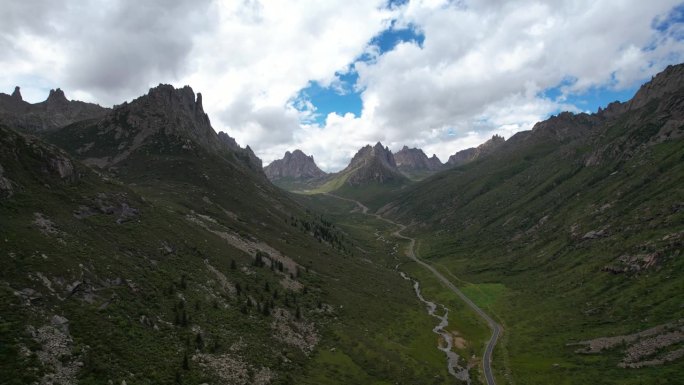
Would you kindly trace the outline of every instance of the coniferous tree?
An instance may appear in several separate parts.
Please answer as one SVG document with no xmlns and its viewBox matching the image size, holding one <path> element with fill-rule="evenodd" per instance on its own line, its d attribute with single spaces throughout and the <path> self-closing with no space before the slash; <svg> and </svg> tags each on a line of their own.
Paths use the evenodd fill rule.
<svg viewBox="0 0 684 385">
<path fill-rule="evenodd" d="M 182 310 L 181 321 L 181 326 L 183 327 L 187 327 L 188 325 L 188 320 L 187 315 L 185 309 Z"/>
<path fill-rule="evenodd" d="M 204 348 L 204 342 L 201 333 L 198 332 L 196 335 L 195 341 L 195 345 L 197 350 L 202 351 Z"/>
</svg>

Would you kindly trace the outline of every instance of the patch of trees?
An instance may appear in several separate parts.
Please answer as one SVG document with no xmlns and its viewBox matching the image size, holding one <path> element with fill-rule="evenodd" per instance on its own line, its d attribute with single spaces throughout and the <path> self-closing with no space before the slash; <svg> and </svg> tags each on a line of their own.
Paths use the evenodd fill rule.
<svg viewBox="0 0 684 385">
<path fill-rule="evenodd" d="M 343 235 L 336 229 L 334 224 L 321 216 L 310 220 L 300 219 L 291 215 L 287 221 L 290 225 L 299 229 L 311 235 L 319 242 L 326 242 L 333 248 L 346 253 L 347 249 L 345 245 L 345 240 Z"/>
</svg>

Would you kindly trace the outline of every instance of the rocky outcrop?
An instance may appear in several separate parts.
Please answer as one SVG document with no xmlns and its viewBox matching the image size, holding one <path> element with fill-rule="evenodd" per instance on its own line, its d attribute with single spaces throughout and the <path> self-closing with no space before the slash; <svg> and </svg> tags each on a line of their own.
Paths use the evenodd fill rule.
<svg viewBox="0 0 684 385">
<path fill-rule="evenodd" d="M 429 159 L 422 150 L 417 148 L 409 148 L 405 145 L 400 151 L 393 155 L 398 169 L 403 172 L 434 171 L 440 170 L 443 166 L 440 160 L 434 155 Z"/>
<path fill-rule="evenodd" d="M 459 151 L 453 155 L 451 155 L 446 163 L 446 166 L 453 167 L 465 164 L 488 155 L 494 152 L 505 143 L 505 139 L 498 135 L 494 135 L 492 138 L 475 148 L 470 148 Z"/>
<path fill-rule="evenodd" d="M 115 123 L 125 117 L 124 127 L 137 132 L 133 143 L 139 142 L 148 136 L 161 133 L 165 135 L 188 138 L 207 149 L 218 152 L 222 147 L 217 135 L 211 126 L 208 115 L 203 110 L 201 93 L 195 94 L 191 87 L 187 86 L 177 89 L 167 84 L 162 84 L 150 89 L 148 94 L 140 97 L 130 102 L 115 107 L 114 116 L 110 117 L 106 123 Z"/>
<path fill-rule="evenodd" d="M 321 170 L 315 163 L 313 156 L 308 156 L 298 149 L 291 152 L 286 152 L 283 158 L 274 161 L 264 168 L 264 171 L 269 180 L 275 181 L 284 178 L 291 178 L 297 180 L 308 180 L 322 178 L 328 175 Z"/>
<path fill-rule="evenodd" d="M 33 133 L 57 129 L 79 121 L 98 118 L 108 113 L 110 109 L 102 107 L 96 104 L 68 100 L 62 90 L 58 88 L 50 91 L 48 98 L 43 102 L 32 104 L 24 101 L 20 91 L 20 87 L 16 87 L 11 96 L 0 92 L 0 120 L 17 130 Z"/>
<path fill-rule="evenodd" d="M 631 100 L 626 105 L 626 109 L 631 110 L 641 108 L 651 101 L 672 93 L 680 92 L 684 85 L 684 65 L 681 64 L 677 65 L 671 65 L 654 77 L 640 88 Z"/>
<path fill-rule="evenodd" d="M 12 182 L 8 179 L 3 176 L 4 172 L 2 165 L 0 165 L 0 198 L 7 198 L 12 196 L 13 194 Z"/>
<path fill-rule="evenodd" d="M 433 154 L 428 160 L 428 166 L 430 170 L 435 170 L 433 171 L 441 170 L 444 166 L 444 165 L 441 161 L 436 155 L 437 154 Z"/>
<path fill-rule="evenodd" d="M 237 158 L 250 169 L 262 175 L 262 161 L 256 155 L 248 145 L 244 149 L 238 145 L 234 138 L 230 137 L 226 132 L 219 132 L 218 135 L 219 140 L 224 148 L 234 153 Z"/>
<path fill-rule="evenodd" d="M 11 95 L 12 98 L 19 101 L 23 101 L 23 99 L 20 91 L 20 87 L 18 86 L 16 86 L 12 94 Z"/>
<path fill-rule="evenodd" d="M 684 320 L 679 320 L 656 326 L 633 334 L 604 337 L 568 344 L 568 346 L 583 346 L 574 353 L 585 354 L 598 354 L 615 349 L 623 349 L 624 357 L 616 366 L 623 368 L 637 368 L 649 366 L 656 366 L 677 360 L 684 356 L 684 349 L 680 345 L 684 340 Z"/>
</svg>

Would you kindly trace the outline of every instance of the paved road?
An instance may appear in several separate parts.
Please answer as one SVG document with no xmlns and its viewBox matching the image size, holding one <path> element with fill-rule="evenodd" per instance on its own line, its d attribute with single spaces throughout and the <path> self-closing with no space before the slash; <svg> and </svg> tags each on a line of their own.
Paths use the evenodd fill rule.
<svg viewBox="0 0 684 385">
<path fill-rule="evenodd" d="M 402 235 L 401 232 L 405 230 L 406 226 L 383 217 L 378 214 L 369 214 L 367 207 L 360 202 L 355 200 L 342 197 L 328 193 L 332 197 L 355 203 L 361 210 L 363 214 L 370 215 L 400 228 L 392 234 L 399 238 L 410 240 L 407 256 L 427 269 L 453 292 L 458 296 L 482 318 L 486 321 L 492 332 L 492 334 L 487 344 L 483 357 L 483 368 L 487 385 L 495 385 L 496 381 L 492 372 L 491 365 L 493 350 L 502 332 L 502 327 L 496 322 L 443 275 L 431 265 L 416 256 L 415 251 L 415 239 Z"/>
</svg>

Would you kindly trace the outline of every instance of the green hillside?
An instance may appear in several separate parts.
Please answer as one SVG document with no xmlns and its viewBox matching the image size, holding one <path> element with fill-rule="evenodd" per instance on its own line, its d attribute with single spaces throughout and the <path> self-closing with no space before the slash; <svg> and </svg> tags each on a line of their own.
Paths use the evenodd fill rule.
<svg viewBox="0 0 684 385">
<path fill-rule="evenodd" d="M 595 115 L 563 113 L 537 125 L 532 131 L 515 134 L 492 156 L 436 175 L 407 189 L 381 212 L 400 222 L 410 224 L 408 232 L 419 239 L 419 253 L 461 285 L 504 325 L 506 336 L 495 353 L 495 366 L 504 377 L 518 384 L 594 384 L 597 377 L 605 384 L 682 383 L 684 376 L 679 355 L 683 347 L 680 337 L 662 337 L 681 328 L 684 315 L 684 267 L 681 256 L 684 233 L 684 144 L 684 127 L 680 119 L 684 97 L 681 86 L 673 85 L 682 66 L 670 68 L 658 77 L 673 77 L 671 82 L 657 78 L 654 82 L 670 84 L 662 93 L 647 84 L 631 103 L 616 104 Z M 636 333 L 665 324 L 657 335 L 629 343 L 621 343 L 595 354 L 580 354 L 581 346 L 568 345 L 585 340 Z M 619 367 L 632 364 L 640 368 Z"/>
<path fill-rule="evenodd" d="M 145 384 L 172 383 L 196 384 L 205 383 L 415 383 L 429 375 L 434 383 L 449 383 L 449 377 L 431 331 L 435 323 L 416 299 L 410 286 L 384 261 L 392 245 L 341 231 L 327 219 L 291 199 L 229 150 L 204 144 L 214 140 L 197 131 L 204 126 L 188 121 L 151 133 L 122 158 L 104 168 L 84 166 L 78 159 L 115 159 L 135 135 L 149 127 L 144 118 L 167 116 L 144 107 L 142 114 L 132 113 L 125 126 L 107 126 L 108 119 L 79 122 L 50 134 L 47 139 L 70 150 L 71 154 L 1 125 L 0 168 L 0 238 L 2 242 L 0 334 L 0 376 L 7 385 L 40 382 L 98 384 L 107 382 Z M 391 362 L 377 357 L 392 357 Z"/>
</svg>

